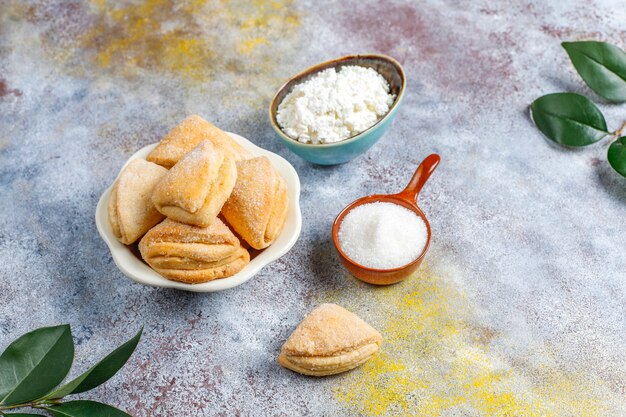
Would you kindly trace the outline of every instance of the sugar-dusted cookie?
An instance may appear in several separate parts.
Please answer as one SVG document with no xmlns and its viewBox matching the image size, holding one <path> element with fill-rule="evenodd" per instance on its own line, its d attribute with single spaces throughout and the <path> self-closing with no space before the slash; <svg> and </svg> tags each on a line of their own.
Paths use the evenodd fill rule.
<svg viewBox="0 0 626 417">
<path fill-rule="evenodd" d="M 173 166 L 184 156 L 204 140 L 208 140 L 215 146 L 231 156 L 235 161 L 252 157 L 252 155 L 231 138 L 228 134 L 207 121 L 198 115 L 193 115 L 186 118 L 171 130 L 161 141 L 153 151 L 147 156 L 147 160 L 169 168 Z"/>
<path fill-rule="evenodd" d="M 139 247 L 143 259 L 156 271 L 167 279 L 189 283 L 200 283 L 231 276 L 242 270 L 249 263 L 250 257 L 248 251 L 240 245 L 239 241 L 225 224 L 219 219 L 215 219 L 209 227 L 197 227 L 167 219 L 147 232 L 140 242 Z"/>
<path fill-rule="evenodd" d="M 235 161 L 208 141 L 203 141 L 171 168 L 154 189 L 152 200 L 158 211 L 170 218 L 180 222 L 203 227 L 209 226 L 219 213 L 232 191 L 237 179 L 237 171 Z"/>
<path fill-rule="evenodd" d="M 112 188 L 108 206 L 108 216 L 114 235 L 124 244 L 131 244 L 141 237 L 153 226 L 163 220 L 164 216 L 158 211 L 152 202 L 151 197 L 154 187 L 168 171 L 163 167 L 141 159 L 137 159 L 130 162 L 122 171 Z"/>
<path fill-rule="evenodd" d="M 259 157 L 237 162 L 237 181 L 231 195 L 222 209 L 222 214 L 226 220 L 241 237 L 255 249 L 262 249 L 270 245 L 280 234 L 284 226 L 288 209 L 288 197 L 286 184 L 284 179 L 274 168 L 267 157 Z"/>
<path fill-rule="evenodd" d="M 347 310 L 335 304 L 322 304 L 306 316 L 284 344 L 278 357 L 278 363 L 284 367 L 305 375 L 320 376 L 332 375 L 350 370 L 362 364 L 374 355 L 382 342 L 382 336 L 373 328 L 359 317 Z"/>
</svg>

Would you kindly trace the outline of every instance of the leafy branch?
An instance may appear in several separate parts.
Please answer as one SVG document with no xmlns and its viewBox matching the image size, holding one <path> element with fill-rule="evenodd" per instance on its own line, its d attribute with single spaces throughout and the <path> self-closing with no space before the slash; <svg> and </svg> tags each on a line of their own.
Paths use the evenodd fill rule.
<svg viewBox="0 0 626 417">
<path fill-rule="evenodd" d="M 625 134 L 626 122 L 618 129 L 609 132 L 604 116 L 598 107 L 589 99 L 579 94 L 571 93 L 555 93 L 542 96 L 534 101 L 530 107 L 532 119 L 538 128 L 550 139 L 564 146 L 579 147 L 590 145 L 608 137 L 611 142 L 606 155 L 610 165 L 620 174 L 626 178 L 626 138 Z M 576 70 L 585 82 L 594 92 L 612 102 L 626 102 L 626 53 L 618 47 L 603 42 L 583 41 L 581 42 L 565 42 L 561 44 L 568 54 Z"/>
<path fill-rule="evenodd" d="M 79 376 L 59 387 L 69 372 L 74 359 L 74 347 L 70 325 L 61 325 L 52 327 L 44 327 L 25 334 L 12 342 L 0 356 L 0 416 L 23 417 L 42 417 L 42 414 L 14 413 L 6 413 L 6 411 L 29 407 L 47 412 L 56 417 L 130 417 L 127 413 L 109 405 L 89 400 L 62 401 L 65 396 L 88 391 L 102 384 L 111 378 L 123 367 L 134 351 L 142 335 L 142 329 L 131 339 L 117 348 L 95 365 Z"/>
</svg>

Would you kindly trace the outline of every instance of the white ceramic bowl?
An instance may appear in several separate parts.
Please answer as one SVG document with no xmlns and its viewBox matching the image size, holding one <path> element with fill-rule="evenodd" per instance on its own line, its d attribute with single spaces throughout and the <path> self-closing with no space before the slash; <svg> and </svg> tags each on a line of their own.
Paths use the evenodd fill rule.
<svg viewBox="0 0 626 417">
<path fill-rule="evenodd" d="M 99 201 L 96 210 L 95 217 L 97 228 L 102 238 L 109 247 L 114 262 L 124 275 L 137 282 L 148 286 L 172 288 L 195 292 L 212 292 L 225 290 L 242 284 L 250 279 L 264 267 L 287 253 L 293 246 L 297 240 L 301 231 L 301 214 L 299 205 L 300 183 L 297 173 L 291 164 L 281 157 L 257 146 L 248 140 L 236 134 L 228 133 L 232 138 L 242 146 L 256 156 L 266 156 L 277 170 L 282 174 L 286 181 L 289 199 L 289 211 L 283 231 L 277 240 L 270 246 L 259 253 L 242 271 L 230 277 L 199 284 L 190 284 L 169 280 L 160 275 L 134 254 L 131 248 L 118 241 L 114 235 L 108 220 L 108 203 L 110 196 L 111 186 L 104 192 Z M 132 160 L 146 157 L 158 144 L 151 144 L 137 151 L 126 163 L 122 169 Z"/>
</svg>

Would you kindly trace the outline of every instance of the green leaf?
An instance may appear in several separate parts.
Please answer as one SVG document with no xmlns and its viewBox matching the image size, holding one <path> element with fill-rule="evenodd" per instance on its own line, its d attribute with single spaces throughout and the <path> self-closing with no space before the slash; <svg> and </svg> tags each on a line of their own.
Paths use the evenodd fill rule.
<svg viewBox="0 0 626 417">
<path fill-rule="evenodd" d="M 114 407 L 93 401 L 83 400 L 78 400 L 44 408 L 51 412 L 56 417 L 131 417 L 130 415 Z"/>
<path fill-rule="evenodd" d="M 535 100 L 531 105 L 531 112 L 532 118 L 537 127 L 550 139 L 562 145 L 578 147 L 589 145 L 603 138 L 609 134 L 604 117 L 598 108 L 586 97 L 573 93 L 556 93 L 543 96 Z"/>
<path fill-rule="evenodd" d="M 612 143 L 608 149 L 607 158 L 609 162 L 613 169 L 626 178 L 626 136 L 619 138 Z"/>
<path fill-rule="evenodd" d="M 41 328 L 23 335 L 8 346 L 0 357 L 0 405 L 14 405 L 40 398 L 58 385 L 68 373 L 73 361 L 74 349 L 70 326 L 66 325 Z"/>
<path fill-rule="evenodd" d="M 51 393 L 45 396 L 46 399 L 56 399 L 71 394 L 81 393 L 92 389 L 104 383 L 112 377 L 123 367 L 134 351 L 141 337 L 143 329 L 143 327 L 134 337 L 116 349 L 98 363 L 81 375 L 75 379 Z"/>
<path fill-rule="evenodd" d="M 13 417 L 45 417 L 45 416 L 38 414 L 19 413 L 5 413 L 5 415 Z"/>
<path fill-rule="evenodd" d="M 567 52 L 574 66 L 587 85 L 595 92 L 608 100 L 617 102 L 626 101 L 626 53 L 619 48 L 608 43 L 591 41 L 583 41 L 579 42 L 563 42 L 562 45 Z"/>
</svg>

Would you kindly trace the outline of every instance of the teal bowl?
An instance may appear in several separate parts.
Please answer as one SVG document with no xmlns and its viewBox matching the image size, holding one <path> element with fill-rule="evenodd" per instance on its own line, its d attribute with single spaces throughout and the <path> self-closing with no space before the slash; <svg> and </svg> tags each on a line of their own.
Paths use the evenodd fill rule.
<svg viewBox="0 0 626 417">
<path fill-rule="evenodd" d="M 402 100 L 406 85 L 406 77 L 400 64 L 394 59 L 385 55 L 371 54 L 364 55 L 351 55 L 318 64 L 304 71 L 287 81 L 278 91 L 270 103 L 269 112 L 270 121 L 274 130 L 290 150 L 302 158 L 313 163 L 323 165 L 334 165 L 347 162 L 364 153 L 372 147 L 382 136 L 389 127 L 395 117 Z M 277 110 L 279 105 L 287 94 L 297 85 L 307 80 L 319 72 L 329 68 L 339 68 L 349 65 L 354 65 L 372 68 L 384 77 L 390 85 L 391 93 L 396 96 L 395 100 L 387 114 L 375 124 L 361 133 L 341 141 L 327 144 L 311 144 L 303 143 L 286 135 L 281 129 L 276 119 Z"/>
</svg>

